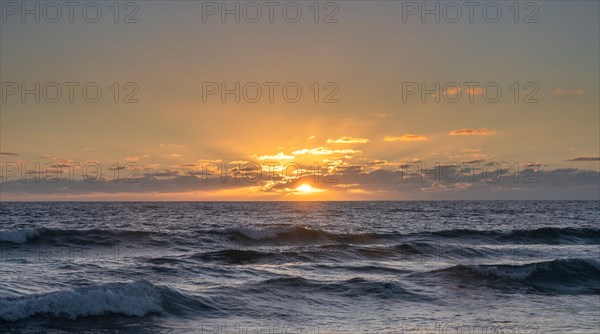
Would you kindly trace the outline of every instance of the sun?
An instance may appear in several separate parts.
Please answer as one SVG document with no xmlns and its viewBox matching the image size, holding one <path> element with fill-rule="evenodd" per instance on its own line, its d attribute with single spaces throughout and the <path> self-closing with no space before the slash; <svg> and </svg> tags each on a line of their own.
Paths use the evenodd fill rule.
<svg viewBox="0 0 600 334">
<path fill-rule="evenodd" d="M 294 189 L 299 193 L 304 194 L 309 194 L 319 192 L 323 191 L 321 189 L 315 188 L 307 184 L 303 184 Z"/>
<path fill-rule="evenodd" d="M 304 193 L 309 193 L 313 192 L 313 188 L 309 185 L 308 184 L 304 184 L 299 186 L 295 189 L 299 192 Z"/>
</svg>

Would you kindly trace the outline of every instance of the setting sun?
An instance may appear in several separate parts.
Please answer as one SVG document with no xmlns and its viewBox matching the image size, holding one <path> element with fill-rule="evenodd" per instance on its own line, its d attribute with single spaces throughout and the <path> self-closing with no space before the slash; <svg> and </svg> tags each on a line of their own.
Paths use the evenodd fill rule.
<svg viewBox="0 0 600 334">
<path fill-rule="evenodd" d="M 317 188 L 313 188 L 313 187 L 307 184 L 305 184 L 298 186 L 296 189 L 297 192 L 304 194 L 308 194 L 318 192 L 324 191 L 322 190 Z"/>
</svg>

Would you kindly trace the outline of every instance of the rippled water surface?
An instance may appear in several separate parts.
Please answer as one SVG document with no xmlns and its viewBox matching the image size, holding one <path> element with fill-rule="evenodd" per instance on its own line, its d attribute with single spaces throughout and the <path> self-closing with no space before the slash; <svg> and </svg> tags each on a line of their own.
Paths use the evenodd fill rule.
<svg viewBox="0 0 600 334">
<path fill-rule="evenodd" d="M 22 333 L 51 329 L 53 333 L 98 330 L 108 333 L 439 333 L 599 333 L 600 327 L 600 202 L 594 201 L 447 202 L 273 202 L 125 203 L 0 203 L 0 332 Z"/>
</svg>

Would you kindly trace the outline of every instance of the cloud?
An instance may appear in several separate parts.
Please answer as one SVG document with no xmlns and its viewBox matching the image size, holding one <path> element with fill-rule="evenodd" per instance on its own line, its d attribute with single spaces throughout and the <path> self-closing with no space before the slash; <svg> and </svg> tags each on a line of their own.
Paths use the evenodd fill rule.
<svg viewBox="0 0 600 334">
<path fill-rule="evenodd" d="M 419 168 L 408 171 L 396 171 L 381 169 L 375 171 L 360 173 L 347 173 L 336 176 L 340 184 L 357 184 L 362 189 L 376 192 L 380 195 L 386 194 L 401 193 L 412 199 L 563 199 L 598 199 L 599 189 L 600 173 L 595 171 L 575 169 L 537 170 L 526 169 L 519 171 L 508 169 L 503 169 L 497 173 L 491 170 L 481 170 L 474 172 L 453 170 L 445 172 L 442 166 L 428 169 L 425 176 Z"/>
<path fill-rule="evenodd" d="M 600 156 L 578 156 L 578 157 L 567 159 L 567 161 L 600 161 Z"/>
<path fill-rule="evenodd" d="M 105 194 L 109 199 L 111 194 L 123 193 L 134 194 L 201 192 L 208 194 L 229 189 L 236 189 L 246 185 L 266 189 L 262 192 L 276 192 L 280 189 L 284 195 L 286 188 L 292 189 L 304 183 L 313 184 L 320 189 L 334 192 L 339 188 L 339 194 L 347 194 L 347 188 L 359 188 L 373 195 L 372 199 L 420 199 L 424 200 L 451 199 L 599 199 L 600 173 L 596 171 L 576 169 L 536 170 L 518 170 L 504 169 L 498 174 L 493 170 L 478 170 L 474 173 L 457 170 L 444 172 L 442 166 L 427 170 L 427 175 L 417 168 L 409 171 L 380 169 L 372 171 L 361 170 L 359 166 L 353 165 L 320 176 L 316 182 L 314 172 L 308 171 L 297 177 L 268 179 L 267 177 L 256 179 L 254 173 L 237 179 L 228 176 L 225 180 L 220 173 L 186 174 L 172 170 L 165 170 L 139 176 L 137 182 L 125 183 L 102 178 L 94 182 L 62 179 L 51 182 L 43 180 L 39 182 L 18 180 L 3 182 L 0 191 L 2 195 L 12 199 L 35 198 L 46 195 L 55 198 L 66 195 L 81 196 L 99 194 Z"/>
<path fill-rule="evenodd" d="M 346 136 L 344 136 L 334 140 L 332 139 L 328 139 L 327 142 L 328 143 L 347 144 L 358 143 L 368 143 L 370 140 L 366 138 L 357 138 Z"/>
<path fill-rule="evenodd" d="M 0 152 L 0 157 L 1 155 L 12 156 L 18 156 L 20 155 L 14 152 Z"/>
<path fill-rule="evenodd" d="M 37 159 L 41 159 L 55 161 L 59 161 L 63 163 L 68 163 L 72 164 L 81 163 L 81 162 L 76 161 L 69 158 L 65 156 L 49 155 L 43 155 L 38 157 L 37 158 Z M 88 162 L 92 162 L 93 163 L 97 161 L 86 161 Z"/>
<path fill-rule="evenodd" d="M 344 174 L 354 174 L 361 173 L 364 171 L 364 167 L 360 165 L 350 165 L 339 168 L 339 170 L 343 171 Z"/>
<path fill-rule="evenodd" d="M 498 131 L 494 130 L 489 130 L 485 128 L 478 129 L 463 128 L 456 130 L 452 130 L 448 135 L 457 136 L 480 135 L 496 135 Z"/>
<path fill-rule="evenodd" d="M 151 170 L 158 169 L 160 166 L 160 164 L 156 163 L 154 164 L 150 164 L 143 167 L 144 170 Z"/>
<path fill-rule="evenodd" d="M 562 96 L 581 96 L 585 94 L 586 92 L 583 90 L 565 90 L 558 88 L 554 90 L 553 95 Z"/>
<path fill-rule="evenodd" d="M 421 135 L 411 134 L 404 134 L 406 135 L 398 136 L 385 136 L 382 141 L 388 142 L 392 142 L 401 141 L 405 142 L 414 141 L 426 141 L 429 139 L 426 137 Z"/>
<path fill-rule="evenodd" d="M 319 148 L 305 149 L 297 150 L 292 153 L 295 155 L 302 155 L 306 154 L 321 155 L 342 154 L 351 154 L 358 153 L 362 152 L 360 150 L 348 149 L 340 149 L 332 150 L 322 147 L 317 147 Z"/>
<path fill-rule="evenodd" d="M 61 157 L 53 155 L 41 155 L 43 156 L 39 156 L 38 159 L 56 160 L 63 158 L 65 157 Z"/>
<path fill-rule="evenodd" d="M 352 188 L 347 190 L 347 192 L 351 194 L 368 194 L 368 192 L 366 190 L 358 188 Z"/>
<path fill-rule="evenodd" d="M 264 155 L 257 157 L 257 159 L 262 161 L 267 160 L 290 160 L 294 158 L 294 156 L 285 155 L 283 152 L 280 152 L 275 155 Z"/>
<path fill-rule="evenodd" d="M 175 177 L 180 175 L 178 171 L 174 170 L 163 170 L 165 171 L 161 171 L 153 173 L 147 173 L 143 176 L 146 177 Z"/>
<path fill-rule="evenodd" d="M 477 164 L 485 162 L 485 159 L 473 159 L 475 160 L 463 161 L 463 163 L 470 164 Z"/>
<path fill-rule="evenodd" d="M 457 183 L 445 183 L 447 184 L 437 181 L 433 182 L 430 186 L 421 188 L 421 191 L 426 192 L 431 192 L 450 191 L 465 190 L 469 188 L 474 184 L 465 182 Z"/>
<path fill-rule="evenodd" d="M 479 95 L 483 94 L 484 90 L 483 88 L 479 87 L 469 87 L 465 89 L 465 91 L 470 95 Z M 446 88 L 445 94 L 448 95 L 455 95 L 462 91 L 463 91 L 463 88 L 459 86 L 453 86 L 447 89 Z"/>
<path fill-rule="evenodd" d="M 480 152 L 483 150 L 480 148 L 463 148 L 465 149 L 461 149 L 461 152 L 473 153 Z"/>
<path fill-rule="evenodd" d="M 484 93 L 484 89 L 479 87 L 469 87 L 467 90 L 468 94 L 473 95 L 482 95 Z"/>
<path fill-rule="evenodd" d="M 456 87 L 454 86 L 449 88 L 444 92 L 448 95 L 454 95 L 462 91 L 462 88 L 460 86 Z"/>
</svg>

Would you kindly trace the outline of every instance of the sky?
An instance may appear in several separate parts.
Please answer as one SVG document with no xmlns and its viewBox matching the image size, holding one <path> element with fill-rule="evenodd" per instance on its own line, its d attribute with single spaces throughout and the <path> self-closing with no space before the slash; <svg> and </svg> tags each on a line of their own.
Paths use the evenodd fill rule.
<svg viewBox="0 0 600 334">
<path fill-rule="evenodd" d="M 314 1 L 262 2 L 158 1 L 118 2 L 76 2 L 71 12 L 59 2 L 56 8 L 37 1 L 17 2 L 3 0 L 0 15 L 0 77 L 2 84 L 0 107 L 0 200 L 433 200 L 476 199 L 600 199 L 600 1 L 474 2 L 473 10 L 457 2 L 357 1 Z"/>
</svg>

